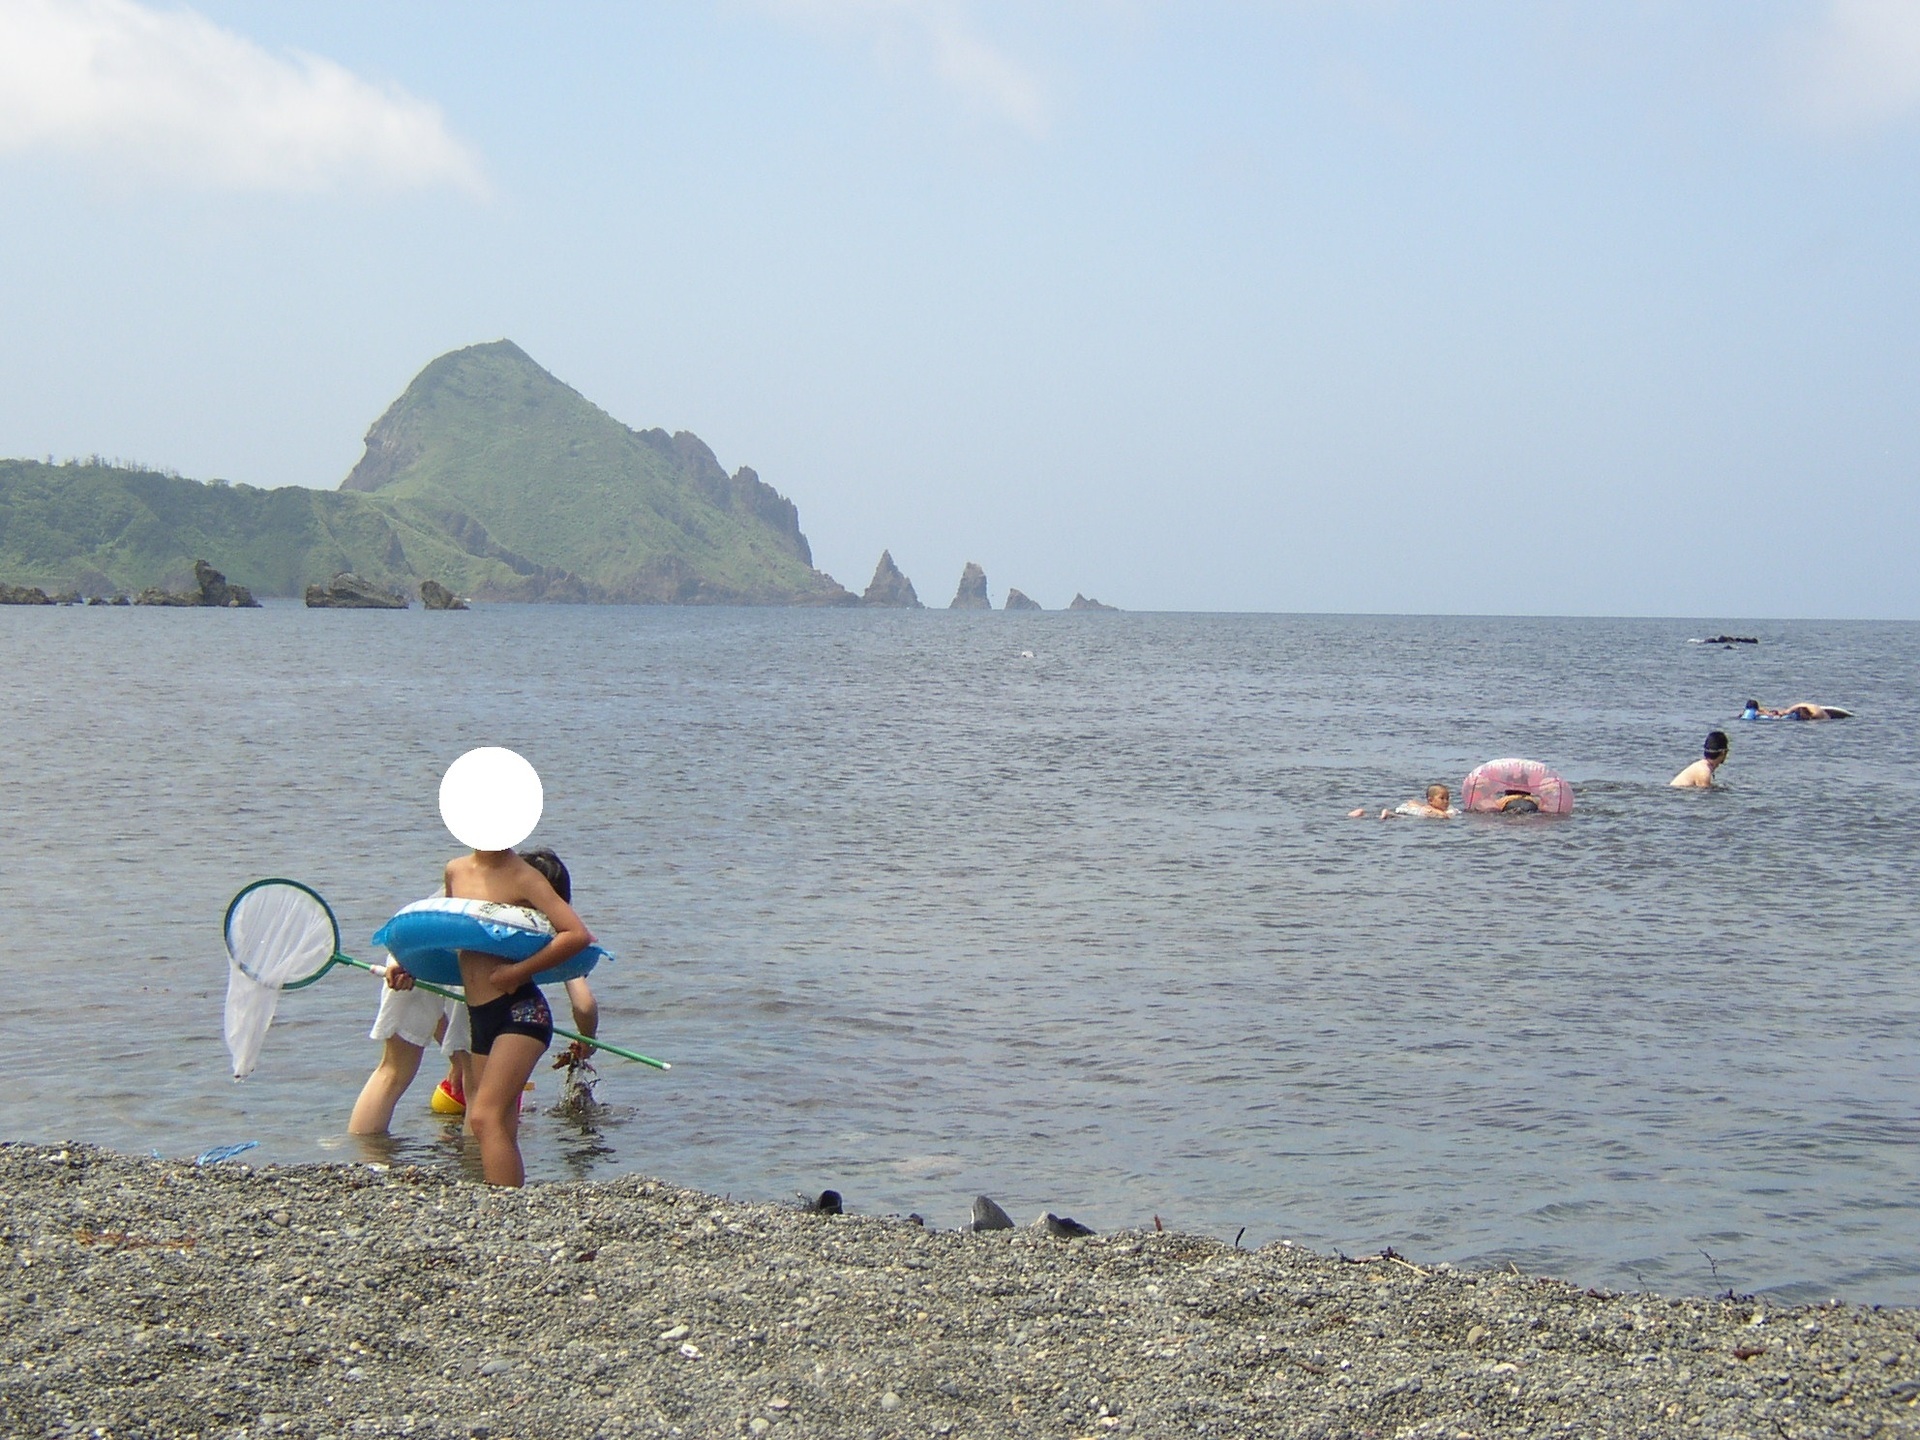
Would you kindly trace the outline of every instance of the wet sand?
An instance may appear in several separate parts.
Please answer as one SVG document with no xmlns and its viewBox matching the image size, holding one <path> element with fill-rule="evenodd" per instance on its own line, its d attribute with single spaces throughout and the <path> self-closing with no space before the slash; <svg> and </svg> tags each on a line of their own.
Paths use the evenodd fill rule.
<svg viewBox="0 0 1920 1440">
<path fill-rule="evenodd" d="M 1468 1273 L 1391 1254 L 1348 1261 L 1277 1244 L 1254 1252 L 1176 1233 L 1128 1232 L 1063 1242 L 1036 1230 L 930 1233 L 906 1219 L 838 1216 L 724 1200 L 639 1177 L 495 1192 L 438 1171 L 361 1166 L 247 1167 L 126 1158 L 86 1147 L 0 1146 L 0 1432 L 9 1435 L 221 1436 L 1154 1436 L 1397 1437 L 1734 1435 L 1776 1437 L 1920 1435 L 1920 1311 L 1603 1293 L 1523 1274 Z"/>
</svg>

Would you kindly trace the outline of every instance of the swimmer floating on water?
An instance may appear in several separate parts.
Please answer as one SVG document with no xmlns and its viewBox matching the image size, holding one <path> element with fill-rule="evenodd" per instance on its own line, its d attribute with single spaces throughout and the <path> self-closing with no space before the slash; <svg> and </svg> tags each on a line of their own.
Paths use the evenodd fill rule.
<svg viewBox="0 0 1920 1440">
<path fill-rule="evenodd" d="M 1766 720 L 1822 721 L 1851 718 L 1852 712 L 1839 707 L 1821 705 L 1810 702 L 1800 702 L 1785 708 L 1762 707 L 1754 699 L 1747 699 L 1740 718 L 1745 721 Z"/>
<path fill-rule="evenodd" d="M 1424 800 L 1409 800 L 1390 810 L 1380 810 L 1379 818 L 1383 820 L 1398 817 L 1427 818 L 1455 818 L 1460 813 L 1452 807 L 1450 789 L 1442 783 L 1428 786 Z M 1349 818 L 1365 818 L 1369 812 L 1365 806 L 1349 812 Z"/>
<path fill-rule="evenodd" d="M 1728 736 L 1723 731 L 1715 730 L 1707 735 L 1704 742 L 1702 758 L 1692 763 L 1670 781 L 1671 788 L 1708 788 L 1712 786 L 1715 772 L 1725 761 L 1729 752 Z"/>
</svg>

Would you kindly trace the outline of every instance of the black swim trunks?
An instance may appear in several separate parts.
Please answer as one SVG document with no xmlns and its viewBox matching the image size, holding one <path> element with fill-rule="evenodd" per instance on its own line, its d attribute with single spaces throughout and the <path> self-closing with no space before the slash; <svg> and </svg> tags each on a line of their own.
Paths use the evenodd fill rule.
<svg viewBox="0 0 1920 1440">
<path fill-rule="evenodd" d="M 495 1040 L 502 1034 L 524 1035 L 539 1041 L 543 1048 L 551 1043 L 553 1036 L 552 1016 L 546 1000 L 536 984 L 528 982 L 515 991 L 478 1006 L 469 1005 L 472 1054 L 489 1055 Z"/>
</svg>

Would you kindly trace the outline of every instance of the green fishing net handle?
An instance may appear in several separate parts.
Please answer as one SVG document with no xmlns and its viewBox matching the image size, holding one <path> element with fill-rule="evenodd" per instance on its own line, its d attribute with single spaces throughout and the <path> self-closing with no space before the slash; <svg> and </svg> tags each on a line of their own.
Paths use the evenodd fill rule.
<svg viewBox="0 0 1920 1440">
<path fill-rule="evenodd" d="M 276 877 L 254 881 L 238 892 L 228 906 L 223 922 L 223 936 L 227 933 L 235 909 L 249 893 L 266 885 L 287 886 L 302 891 L 319 904 L 327 917 L 334 936 L 333 955 L 312 974 L 281 986 L 281 990 L 298 990 L 316 983 L 336 965 L 346 965 L 374 974 L 384 974 L 384 969 L 342 953 L 339 948 L 339 928 L 330 906 L 318 892 L 304 883 L 286 878 Z M 670 1064 L 622 1047 L 554 1024 L 552 1033 L 607 1053 L 663 1071 L 672 1069 Z M 415 979 L 415 987 L 457 1002 L 466 1003 L 462 993 L 433 983 Z"/>
</svg>

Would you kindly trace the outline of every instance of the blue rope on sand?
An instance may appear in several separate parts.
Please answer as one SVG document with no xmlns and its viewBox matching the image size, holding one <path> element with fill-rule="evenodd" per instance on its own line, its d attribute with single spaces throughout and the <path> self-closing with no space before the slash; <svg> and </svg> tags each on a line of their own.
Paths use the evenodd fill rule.
<svg viewBox="0 0 1920 1440">
<path fill-rule="evenodd" d="M 204 1152 L 197 1157 L 194 1163 L 203 1166 L 222 1162 L 257 1147 L 260 1142 L 251 1140 L 245 1142 L 215 1147 Z"/>
</svg>

